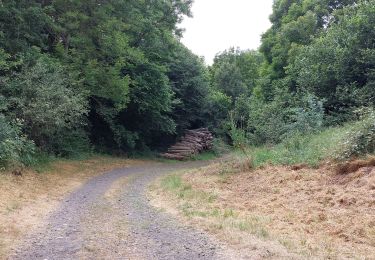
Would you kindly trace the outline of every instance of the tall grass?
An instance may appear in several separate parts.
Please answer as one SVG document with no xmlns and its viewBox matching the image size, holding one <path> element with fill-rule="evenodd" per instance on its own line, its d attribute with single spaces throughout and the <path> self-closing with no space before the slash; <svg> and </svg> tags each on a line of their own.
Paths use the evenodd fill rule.
<svg viewBox="0 0 375 260">
<path fill-rule="evenodd" d="M 247 154 L 251 158 L 253 167 L 258 167 L 266 164 L 277 165 L 307 164 L 312 167 L 317 166 L 324 160 L 338 158 L 342 148 L 342 145 L 355 127 L 353 124 L 348 124 L 344 126 L 328 128 L 318 133 L 305 135 L 299 134 L 284 140 L 280 144 L 270 147 L 272 146 L 251 147 L 247 148 Z M 238 150 L 237 155 L 245 157 Z"/>
</svg>

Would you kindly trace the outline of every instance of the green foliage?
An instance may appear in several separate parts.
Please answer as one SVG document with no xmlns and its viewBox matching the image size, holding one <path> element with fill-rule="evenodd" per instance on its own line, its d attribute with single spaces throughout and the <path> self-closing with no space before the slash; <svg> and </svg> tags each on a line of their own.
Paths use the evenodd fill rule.
<svg viewBox="0 0 375 260">
<path fill-rule="evenodd" d="M 246 85 L 244 84 L 242 76 L 240 71 L 236 65 L 226 62 L 220 65 L 220 66 L 215 72 L 213 81 L 216 88 L 217 89 L 233 99 L 241 94 L 246 92 Z"/>
<path fill-rule="evenodd" d="M 50 141 L 49 145 L 52 147 L 52 151 L 58 156 L 68 158 L 72 158 L 76 159 L 83 158 L 92 153 L 92 149 L 89 137 L 88 137 L 87 133 L 84 129 L 80 128 L 73 128 L 68 131 L 64 130 L 57 131 L 57 137 Z"/>
<path fill-rule="evenodd" d="M 22 121 L 18 120 L 12 123 L 8 122 L 2 114 L 0 114 L 0 169 L 9 166 L 17 166 L 20 164 L 29 164 L 35 151 L 35 147 L 32 141 L 28 140 L 26 136 L 22 134 Z"/>
<path fill-rule="evenodd" d="M 39 1 L 17 0 L 1 1 L 0 8 L 0 47 L 12 55 L 28 50 L 30 46 L 38 46 L 44 50 L 48 50 L 48 31 L 55 29 L 53 23 L 53 18 L 47 14 L 46 9 Z"/>
<path fill-rule="evenodd" d="M 372 108 L 370 109 L 362 109 L 357 112 L 360 113 L 361 119 L 353 125 L 353 126 L 346 134 L 346 139 L 341 142 L 339 147 L 340 147 L 338 154 L 335 156 L 339 159 L 347 159 L 354 156 L 358 156 L 366 154 L 375 152 L 375 112 Z"/>
<path fill-rule="evenodd" d="M 201 161 L 207 161 L 212 160 L 218 157 L 217 156 L 213 151 L 207 151 L 196 155 L 192 157 L 192 160 Z"/>
<path fill-rule="evenodd" d="M 210 129 L 213 129 L 216 133 L 220 135 L 225 133 L 227 129 L 227 120 L 228 114 L 231 108 L 231 102 L 232 104 L 231 98 L 219 91 L 211 90 L 207 98 L 205 106 L 205 117 L 208 125 Z"/>
<path fill-rule="evenodd" d="M 255 51 L 242 51 L 232 48 L 230 49 L 218 54 L 215 58 L 213 66 L 210 68 L 211 74 L 211 83 L 214 89 L 218 90 L 232 98 L 233 101 L 242 94 L 248 95 L 256 85 L 257 81 L 260 77 L 259 72 L 259 67 L 263 61 L 263 56 L 259 53 Z"/>
<path fill-rule="evenodd" d="M 267 102 L 260 98 L 256 98 L 256 96 L 253 96 L 250 103 L 249 118 L 247 125 L 248 136 L 250 140 L 250 143 L 258 145 L 259 144 L 269 143 L 274 144 L 280 142 L 285 132 L 286 125 L 288 124 L 287 118 L 289 114 L 289 103 L 292 98 L 287 92 L 283 95 L 278 95 L 276 99 L 271 102 Z"/>
<path fill-rule="evenodd" d="M 174 94 L 172 116 L 177 126 L 177 133 L 181 133 L 185 130 L 191 128 L 197 128 L 203 126 L 206 120 L 204 117 L 203 111 L 208 93 L 209 89 L 209 80 L 207 72 L 201 59 L 196 56 L 189 50 L 185 46 L 177 45 L 172 57 L 168 64 L 168 76 L 171 83 Z"/>
<path fill-rule="evenodd" d="M 309 141 L 304 137 L 322 132 L 322 126 L 340 124 L 356 118 L 354 111 L 360 107 L 374 108 L 375 84 L 375 29 L 375 6 L 373 1 L 337 0 L 275 0 L 271 17 L 272 26 L 263 36 L 260 51 L 243 51 L 233 48 L 218 54 L 211 67 L 206 68 L 202 60 L 180 43 L 182 30 L 177 27 L 184 16 L 190 16 L 191 0 L 144 0 L 118 0 L 100 1 L 65 0 L 45 1 L 8 0 L 0 3 L 0 109 L 3 134 L 0 153 L 1 163 L 22 162 L 32 153 L 32 146 L 46 154 L 78 157 L 93 150 L 120 153 L 128 153 L 165 146 L 186 129 L 207 126 L 220 137 L 239 147 L 269 144 L 277 146 L 275 153 L 284 154 L 287 161 L 299 161 L 303 158 L 320 158 L 324 153 L 314 157 L 304 148 Z M 356 126 L 342 149 L 347 157 L 372 150 L 372 119 L 364 119 Z M 268 158 L 270 153 L 264 152 L 261 157 Z"/>
<path fill-rule="evenodd" d="M 24 61 L 19 71 L 14 73 L 8 78 L 4 79 L 4 87 L 0 92 L 7 98 L 8 106 L 13 108 L 6 113 L 10 118 L 22 120 L 24 129 L 26 133 L 38 146 L 47 151 L 52 151 L 51 141 L 60 137 L 59 133 L 63 131 L 68 131 L 80 125 L 84 116 L 87 112 L 84 92 L 78 92 L 71 80 L 71 75 L 67 74 L 59 63 L 45 55 L 41 55 L 34 52 L 31 52 L 24 56 Z"/>
<path fill-rule="evenodd" d="M 274 2 L 273 13 L 271 17 L 272 28 L 263 35 L 261 51 L 266 61 L 257 67 L 257 73 L 252 75 L 256 82 L 250 93 L 245 90 L 240 90 L 234 95 L 222 88 L 223 92 L 232 97 L 234 104 L 228 113 L 231 117 L 226 119 L 227 132 L 236 146 L 241 146 L 246 143 L 257 145 L 269 144 L 282 146 L 297 158 L 305 156 L 293 153 L 296 151 L 305 152 L 301 147 L 305 145 L 304 137 L 320 131 L 324 125 L 333 125 L 355 119 L 354 110 L 362 106 L 374 106 L 373 80 L 374 68 L 374 26 L 374 2 L 360 1 L 354 5 L 355 1 L 317 1 L 311 0 L 295 1 L 279 0 Z M 235 64 L 237 71 L 241 68 L 235 61 L 240 52 L 234 50 L 219 55 L 211 71 L 226 74 L 218 69 L 223 64 Z M 359 154 L 363 150 L 370 149 L 371 145 L 366 143 L 363 135 L 370 134 L 361 120 L 363 129 L 355 131 L 350 139 L 354 147 L 358 146 Z M 232 71 L 233 79 L 241 82 L 240 73 Z M 236 91 L 235 84 L 228 84 L 229 90 Z M 213 76 L 213 86 L 218 86 Z M 350 154 L 355 154 L 352 149 L 348 148 Z"/>
<path fill-rule="evenodd" d="M 225 142 L 224 141 L 223 139 L 219 138 L 214 138 L 213 142 L 213 146 L 212 151 L 216 156 L 221 156 L 228 153 L 231 149 L 229 145 Z"/>
<path fill-rule="evenodd" d="M 273 6 L 273 13 L 271 16 L 272 27 L 263 35 L 261 48 L 260 49 L 264 55 L 270 67 L 270 75 L 272 80 L 282 79 L 286 76 L 285 68 L 295 59 L 295 51 L 301 46 L 309 45 L 313 39 L 325 28 L 329 26 L 334 20 L 333 12 L 347 5 L 353 4 L 356 0 L 325 0 L 321 1 L 313 0 L 276 0 Z"/>
<path fill-rule="evenodd" d="M 232 141 L 234 148 L 242 148 L 247 146 L 248 142 L 245 131 L 242 125 L 238 126 L 237 122 L 234 117 L 234 113 L 232 112 L 231 112 L 229 117 L 230 121 L 230 126 L 229 135 Z"/>
<path fill-rule="evenodd" d="M 321 129 L 323 125 L 324 113 L 323 102 L 319 100 L 311 94 L 307 94 L 302 96 L 302 100 L 298 102 L 299 107 L 294 107 L 289 110 L 289 119 L 290 123 L 285 126 L 285 133 L 283 136 L 283 138 L 290 136 L 301 134 L 312 133 L 317 131 Z"/>
<path fill-rule="evenodd" d="M 175 0 L 167 1 L 110 0 L 99 3 L 95 0 L 53 1 L 18 1 L 13 0 L 0 3 L 0 93 L 8 102 L 0 108 L 10 123 L 19 119 L 24 122 L 20 131 L 34 141 L 37 147 L 50 154 L 76 157 L 84 153 L 91 152 L 92 144 L 96 150 L 110 152 L 130 152 L 136 150 L 148 149 L 163 142 L 166 137 L 182 132 L 185 128 L 203 126 L 204 100 L 208 93 L 208 73 L 201 60 L 184 47 L 179 41 L 181 30 L 177 27 L 184 15 L 189 16 L 192 2 Z"/>
<path fill-rule="evenodd" d="M 342 144 L 346 143 L 353 128 L 353 124 L 346 124 L 346 125 L 339 127 L 328 128 L 316 133 L 308 134 L 298 134 L 286 139 L 281 143 L 274 146 L 266 146 L 250 147 L 248 151 L 252 160 L 253 167 L 258 167 L 267 164 L 280 165 L 307 164 L 314 167 L 319 165 L 323 160 L 335 160 L 342 152 Z"/>
<path fill-rule="evenodd" d="M 374 49 L 375 45 L 375 30 L 373 26 L 375 19 L 375 3 L 365 1 L 353 7 L 344 8 L 338 17 L 336 22 L 310 45 L 301 49 L 294 63 L 289 66 L 289 72 L 297 83 L 299 88 L 309 91 L 319 97 L 327 100 L 326 107 L 331 113 L 348 113 L 361 106 L 374 106 L 374 83 L 375 53 Z"/>
</svg>

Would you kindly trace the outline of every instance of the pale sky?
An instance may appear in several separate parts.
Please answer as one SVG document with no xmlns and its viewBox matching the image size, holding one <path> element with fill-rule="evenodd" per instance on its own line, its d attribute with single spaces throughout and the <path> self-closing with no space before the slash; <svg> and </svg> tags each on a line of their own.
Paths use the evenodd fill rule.
<svg viewBox="0 0 375 260">
<path fill-rule="evenodd" d="M 261 35 L 271 26 L 269 19 L 272 9 L 273 0 L 195 0 L 192 8 L 193 18 L 186 18 L 180 26 L 186 29 L 182 42 L 191 50 L 196 54 L 205 58 L 207 64 L 212 64 L 213 59 L 217 53 L 222 51 L 231 47 L 240 47 L 240 49 L 257 49 L 260 44 Z"/>
</svg>

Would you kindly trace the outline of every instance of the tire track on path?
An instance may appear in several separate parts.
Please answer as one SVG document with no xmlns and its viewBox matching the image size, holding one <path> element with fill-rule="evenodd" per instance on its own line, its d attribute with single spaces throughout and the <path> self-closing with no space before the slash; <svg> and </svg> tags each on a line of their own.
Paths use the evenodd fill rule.
<svg viewBox="0 0 375 260">
<path fill-rule="evenodd" d="M 151 206 L 145 195 L 148 186 L 155 178 L 174 171 L 195 168 L 207 164 L 207 162 L 189 162 L 174 164 L 150 163 L 145 165 L 115 170 L 91 179 L 80 188 L 68 196 L 56 211 L 51 215 L 44 229 L 27 237 L 20 248 L 16 249 L 9 259 L 138 259 L 227 259 L 231 258 L 222 245 L 211 239 L 208 235 L 181 224 L 166 213 L 160 212 Z M 106 195 L 114 183 L 127 177 L 129 181 L 123 184 L 117 195 L 110 198 Z"/>
</svg>

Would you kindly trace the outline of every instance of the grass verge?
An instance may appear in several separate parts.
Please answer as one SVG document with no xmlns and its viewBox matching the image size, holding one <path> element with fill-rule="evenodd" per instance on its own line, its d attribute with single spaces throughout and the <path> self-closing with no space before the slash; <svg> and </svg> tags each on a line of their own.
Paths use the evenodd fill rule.
<svg viewBox="0 0 375 260">
<path fill-rule="evenodd" d="M 282 143 L 272 146 L 250 147 L 246 149 L 246 155 L 239 151 L 235 152 L 237 156 L 245 158 L 251 158 L 253 168 L 256 168 L 266 165 L 285 165 L 306 164 L 312 167 L 318 167 L 322 161 L 330 160 L 334 160 L 340 157 L 343 152 L 344 147 L 343 146 L 351 132 L 357 125 L 349 124 L 344 126 L 338 127 L 328 128 L 318 133 L 303 135 L 297 135 L 284 140 Z"/>
<path fill-rule="evenodd" d="M 246 258 L 256 258 L 269 256 L 290 257 L 293 259 L 293 255 L 288 253 L 286 249 L 278 242 L 270 240 L 272 236 L 267 227 L 270 220 L 266 217 L 255 214 L 245 214 L 234 207 L 222 203 L 218 194 L 219 190 L 211 189 L 204 190 L 198 189 L 184 178 L 185 173 L 179 172 L 167 176 L 159 180 L 151 186 L 150 195 L 152 204 L 161 209 L 166 210 L 175 215 L 181 218 L 182 221 L 187 222 L 213 234 L 220 240 L 222 240 L 230 244 L 239 256 Z M 242 251 L 236 246 L 245 244 L 248 248 Z"/>
<path fill-rule="evenodd" d="M 326 166 L 293 170 L 289 167 L 279 166 L 265 166 L 251 171 L 241 160 L 235 161 L 229 157 L 207 167 L 193 171 L 176 173 L 158 180 L 151 188 L 150 193 L 151 201 L 154 206 L 163 209 L 176 216 L 182 221 L 206 231 L 238 250 L 239 254 L 246 258 L 303 259 L 371 259 L 375 250 L 375 223 L 373 219 L 375 215 L 373 198 L 375 189 L 375 169 L 371 167 L 360 168 L 354 172 L 338 175 L 334 167 Z"/>
</svg>

